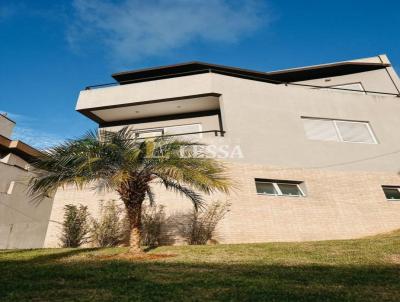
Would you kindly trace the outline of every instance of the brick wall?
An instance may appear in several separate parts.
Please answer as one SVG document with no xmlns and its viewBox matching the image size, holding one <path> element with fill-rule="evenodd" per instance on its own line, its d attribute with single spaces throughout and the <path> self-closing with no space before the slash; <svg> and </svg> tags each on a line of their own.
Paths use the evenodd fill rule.
<svg viewBox="0 0 400 302">
<path fill-rule="evenodd" d="M 400 228 L 400 202 L 386 200 L 381 185 L 400 185 L 400 178 L 398 174 L 383 172 L 339 171 L 320 169 L 289 169 L 243 164 L 230 164 L 230 174 L 236 185 L 232 193 L 228 196 L 220 194 L 209 197 L 208 200 L 229 200 L 232 205 L 230 211 L 219 225 L 216 238 L 220 243 L 239 243 L 281 241 L 299 241 L 341 239 L 354 238 L 386 232 Z M 73 188 L 67 188 L 58 190 L 55 198 L 49 227 L 46 238 L 45 247 L 57 247 L 60 230 L 59 224 L 62 220 L 64 206 L 68 203 L 83 204 L 88 206 L 94 216 L 98 212 L 98 200 L 119 199 L 114 193 L 97 193 L 90 190 L 78 191 Z M 307 197 L 290 197 L 257 195 L 253 178 L 282 179 L 304 181 L 307 193 Z M 174 215 L 190 210 L 192 204 L 180 196 L 170 192 L 166 192 L 160 188 L 156 188 L 155 192 L 159 203 L 166 206 L 167 215 Z"/>
</svg>

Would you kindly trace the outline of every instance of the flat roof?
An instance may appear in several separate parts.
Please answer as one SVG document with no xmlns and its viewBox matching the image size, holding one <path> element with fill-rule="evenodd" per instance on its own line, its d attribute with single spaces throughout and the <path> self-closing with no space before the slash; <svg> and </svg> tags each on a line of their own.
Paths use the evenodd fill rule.
<svg viewBox="0 0 400 302">
<path fill-rule="evenodd" d="M 112 74 L 113 78 L 122 85 L 131 83 L 148 81 L 196 74 L 211 72 L 249 79 L 279 84 L 284 83 L 295 82 L 342 75 L 351 74 L 380 69 L 390 66 L 390 64 L 384 63 L 353 61 L 349 61 L 319 65 L 290 69 L 268 72 L 264 72 L 240 68 L 195 61 L 183 63 L 121 72 Z"/>
<path fill-rule="evenodd" d="M 11 140 L 1 135 L 0 136 L 0 151 L 6 152 L 7 153 L 11 153 L 19 156 L 28 162 L 39 156 L 42 153 L 36 149 L 26 144 L 21 141 L 15 140 Z"/>
</svg>

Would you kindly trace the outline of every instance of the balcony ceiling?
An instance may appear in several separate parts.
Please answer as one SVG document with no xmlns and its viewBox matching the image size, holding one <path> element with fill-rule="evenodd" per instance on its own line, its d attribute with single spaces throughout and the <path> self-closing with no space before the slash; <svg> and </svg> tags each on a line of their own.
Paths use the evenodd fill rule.
<svg viewBox="0 0 400 302">
<path fill-rule="evenodd" d="M 191 97 L 175 100 L 162 100 L 145 103 L 135 104 L 134 103 L 127 105 L 111 108 L 104 108 L 87 112 L 81 112 L 83 113 L 92 119 L 102 124 L 111 122 L 122 121 L 129 121 L 139 119 L 143 119 L 162 116 L 179 115 L 189 113 L 212 111 L 219 109 L 219 96 L 211 95 L 205 96 Z"/>
</svg>

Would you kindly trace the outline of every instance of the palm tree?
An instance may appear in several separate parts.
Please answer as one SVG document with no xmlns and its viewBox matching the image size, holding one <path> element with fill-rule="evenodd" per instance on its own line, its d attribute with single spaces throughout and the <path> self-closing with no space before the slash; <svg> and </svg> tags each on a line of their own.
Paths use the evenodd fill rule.
<svg viewBox="0 0 400 302">
<path fill-rule="evenodd" d="M 202 206 L 203 200 L 201 193 L 210 194 L 218 191 L 228 193 L 231 183 L 225 174 L 226 170 L 222 163 L 214 159 L 194 154 L 193 147 L 201 144 L 184 140 L 180 140 L 170 137 L 163 137 L 145 140 L 136 138 L 132 138 L 131 131 L 126 127 L 119 131 L 113 132 L 104 130 L 89 132 L 81 138 L 68 141 L 43 152 L 32 164 L 35 173 L 30 182 L 30 193 L 37 198 L 41 198 L 55 194 L 57 188 L 67 185 L 74 185 L 80 189 L 88 185 L 96 189 L 115 190 L 125 205 L 130 227 L 129 246 L 129 252 L 136 253 L 141 251 L 140 243 L 141 239 L 141 212 L 143 203 L 147 197 L 151 205 L 154 203 L 153 185 L 157 183 L 162 185 L 168 190 L 172 190 L 185 196 L 191 201 L 196 209 Z"/>
</svg>

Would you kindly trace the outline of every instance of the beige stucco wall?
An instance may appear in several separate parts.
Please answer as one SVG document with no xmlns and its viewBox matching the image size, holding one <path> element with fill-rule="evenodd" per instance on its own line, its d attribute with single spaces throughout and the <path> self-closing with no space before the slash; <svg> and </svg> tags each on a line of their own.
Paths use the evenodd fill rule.
<svg viewBox="0 0 400 302">
<path fill-rule="evenodd" d="M 391 80 L 388 71 L 384 69 L 377 70 L 348 75 L 332 77 L 320 79 L 306 81 L 296 82 L 299 83 L 320 86 L 331 86 L 347 84 L 352 83 L 361 83 L 363 87 L 366 91 L 379 92 L 391 93 L 398 94 L 399 92 L 396 87 Z"/>
<path fill-rule="evenodd" d="M 211 92 L 212 78 L 209 77 L 209 74 L 201 74 L 195 76 L 175 78 L 167 80 L 162 80 L 150 81 L 131 85 L 125 85 L 89 90 L 84 90 L 80 92 L 76 107 L 76 111 L 87 108 L 92 108 L 111 105 L 162 99 L 176 97 L 178 91 L 180 96 L 192 95 Z"/>
<path fill-rule="evenodd" d="M 13 248 L 39 248 L 43 246 L 46 234 L 52 206 L 52 201 L 49 199 L 45 199 L 38 203 L 33 200 L 27 193 L 27 183 L 31 174 L 24 168 L 27 163 L 20 159 L 17 161 L 15 158 L 9 163 L 0 162 L 0 249 Z M 22 167 L 14 164 L 18 162 L 18 164 L 24 163 Z"/>
<path fill-rule="evenodd" d="M 399 117 L 400 107 L 399 98 L 392 96 L 351 94 L 334 91 L 323 91 L 298 87 L 274 85 L 218 75 L 212 75 L 215 89 L 222 94 L 221 98 L 222 118 L 226 133 L 225 138 L 240 145 L 245 157 L 239 161 L 255 164 L 269 165 L 287 167 L 312 168 L 322 168 L 340 170 L 383 171 L 398 171 L 400 167 L 396 163 L 400 162 L 400 153 L 395 151 L 400 150 L 400 133 L 392 129 L 400 129 L 400 121 Z M 313 141 L 305 137 L 301 116 L 354 120 L 359 121 L 369 121 L 372 129 L 379 143 L 375 144 L 365 144 Z"/>
<path fill-rule="evenodd" d="M 393 67 L 390 66 L 383 69 L 376 70 L 354 74 L 331 77 L 317 79 L 304 81 L 295 82 L 305 84 L 320 86 L 330 86 L 341 85 L 351 83 L 361 83 L 363 87 L 366 91 L 381 92 L 399 94 L 400 92 L 400 81 Z M 389 58 L 385 55 L 381 55 L 376 57 L 358 60 L 360 61 L 374 63 L 381 63 L 390 64 Z"/>
<path fill-rule="evenodd" d="M 181 97 L 187 95 L 187 89 L 179 89 L 179 87 L 187 88 L 195 94 L 210 93 L 221 93 L 220 103 L 223 125 L 226 132 L 225 138 L 229 143 L 240 144 L 243 150 L 244 158 L 240 161 L 256 164 L 296 167 L 325 167 L 348 170 L 396 171 L 399 169 L 393 163 L 400 159 L 400 155 L 392 153 L 400 148 L 400 133 L 391 130 L 400 127 L 398 116 L 400 105 L 399 98 L 393 96 L 353 94 L 327 90 L 318 90 L 301 87 L 277 85 L 209 73 L 198 75 L 155 81 L 153 82 L 163 82 L 168 97 Z M 301 116 L 369 121 L 379 143 L 375 145 L 311 141 L 306 138 L 302 123 Z M 103 94 L 108 88 L 91 91 L 90 103 L 81 95 L 79 102 L 88 106 L 96 100 L 100 103 L 108 101 Z M 141 88 L 142 83 L 113 87 L 113 89 L 120 88 L 127 93 L 124 100 L 132 100 L 145 101 L 141 97 L 144 93 L 138 93 L 138 96 L 131 94 L 126 86 L 135 86 L 135 92 Z M 157 95 L 145 95 L 149 99 L 155 99 L 160 96 L 157 88 Z M 212 85 L 205 86 L 200 85 L 201 80 Z M 147 125 L 140 124 L 141 129 Z M 145 93 L 151 93 L 145 88 Z M 175 84 L 180 80 L 180 85 Z"/>
</svg>

